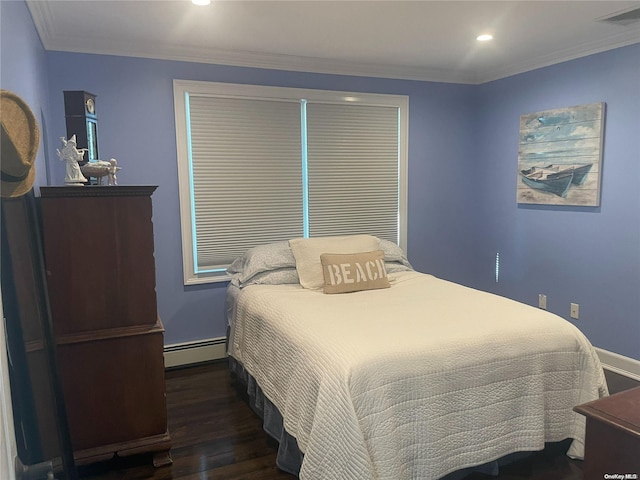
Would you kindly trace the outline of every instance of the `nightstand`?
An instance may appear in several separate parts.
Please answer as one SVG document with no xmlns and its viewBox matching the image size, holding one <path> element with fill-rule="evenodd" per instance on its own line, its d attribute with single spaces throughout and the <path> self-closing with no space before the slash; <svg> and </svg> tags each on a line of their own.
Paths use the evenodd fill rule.
<svg viewBox="0 0 640 480">
<path fill-rule="evenodd" d="M 640 478 L 640 386 L 575 407 L 574 411 L 586 416 L 586 429 L 584 471 L 584 479 L 589 480 L 593 479 L 616 478 L 623 480 L 635 480 Z"/>
</svg>

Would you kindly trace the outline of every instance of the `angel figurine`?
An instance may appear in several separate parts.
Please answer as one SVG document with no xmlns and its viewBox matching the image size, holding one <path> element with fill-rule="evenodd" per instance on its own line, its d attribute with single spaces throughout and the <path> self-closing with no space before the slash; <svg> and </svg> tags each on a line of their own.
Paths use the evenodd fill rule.
<svg viewBox="0 0 640 480">
<path fill-rule="evenodd" d="M 82 173 L 78 163 L 84 160 L 84 154 L 88 149 L 77 149 L 76 135 L 75 134 L 68 140 L 64 137 L 60 137 L 62 145 L 62 149 L 57 149 L 57 154 L 60 159 L 66 161 L 66 169 L 65 184 L 70 185 L 82 185 L 88 181 Z"/>
<path fill-rule="evenodd" d="M 117 185 L 117 172 L 122 169 L 117 164 L 117 160 L 112 157 L 109 161 L 101 160 L 92 160 L 80 167 L 81 172 L 86 176 L 96 178 L 98 182 L 98 185 L 102 185 L 102 179 L 107 176 L 108 180 L 108 185 Z"/>
<path fill-rule="evenodd" d="M 108 178 L 108 185 L 117 185 L 117 172 L 122 169 L 120 168 L 122 167 L 117 166 L 117 161 L 115 158 L 111 158 L 109 162 L 110 164 Z"/>
</svg>

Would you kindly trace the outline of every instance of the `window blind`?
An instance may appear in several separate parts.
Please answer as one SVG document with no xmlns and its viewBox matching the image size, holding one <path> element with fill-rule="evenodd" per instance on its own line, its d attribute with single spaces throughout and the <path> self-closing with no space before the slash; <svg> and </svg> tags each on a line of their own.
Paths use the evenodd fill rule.
<svg viewBox="0 0 640 480">
<path fill-rule="evenodd" d="M 359 233 L 370 234 L 398 243 L 399 203 L 399 108 L 394 106 L 380 106 L 345 103 L 337 104 L 308 102 L 306 107 L 307 135 L 309 236 L 344 235 Z"/>
<path fill-rule="evenodd" d="M 256 245 L 303 236 L 301 142 L 300 102 L 278 99 L 230 98 L 190 94 L 188 100 L 188 118 L 189 126 L 192 192 L 192 206 L 194 213 L 194 264 L 196 273 L 223 269 L 248 249 Z"/>
<path fill-rule="evenodd" d="M 174 80 L 174 98 L 184 280 L 185 285 L 229 280 L 225 268 L 253 246 L 300 237 L 367 233 L 395 242 L 406 249 L 406 194 L 408 127 L 408 97 L 403 96 L 180 80 Z"/>
</svg>

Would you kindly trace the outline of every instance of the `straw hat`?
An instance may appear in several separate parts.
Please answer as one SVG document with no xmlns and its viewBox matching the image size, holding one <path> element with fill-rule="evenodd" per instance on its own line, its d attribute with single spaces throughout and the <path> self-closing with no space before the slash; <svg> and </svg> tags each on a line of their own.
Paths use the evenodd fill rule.
<svg viewBox="0 0 640 480">
<path fill-rule="evenodd" d="M 34 164 L 39 145 L 40 133 L 37 121 L 26 103 L 14 93 L 6 90 L 0 90 L 0 118 L 1 122 L 0 159 L 1 174 L 0 179 L 0 196 L 5 197 L 18 197 L 28 192 L 33 186 L 35 174 L 35 168 Z"/>
</svg>

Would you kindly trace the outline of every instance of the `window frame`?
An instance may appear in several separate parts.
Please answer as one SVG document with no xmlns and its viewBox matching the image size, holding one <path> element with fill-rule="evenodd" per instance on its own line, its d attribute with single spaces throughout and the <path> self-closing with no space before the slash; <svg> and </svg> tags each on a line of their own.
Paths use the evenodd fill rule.
<svg viewBox="0 0 640 480">
<path fill-rule="evenodd" d="M 173 83 L 179 195 L 184 285 L 192 285 L 228 281 L 231 277 L 226 273 L 197 273 L 195 267 L 195 247 L 194 204 L 190 148 L 188 135 L 187 108 L 186 98 L 189 94 L 205 96 L 227 97 L 231 98 L 238 97 L 254 99 L 293 99 L 341 104 L 354 102 L 369 105 L 394 106 L 399 109 L 398 190 L 398 244 L 406 253 L 407 219 L 408 155 L 408 119 L 409 97 L 405 95 L 351 92 L 256 85 L 184 80 L 175 79 Z"/>
</svg>

